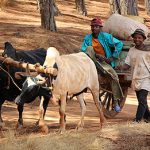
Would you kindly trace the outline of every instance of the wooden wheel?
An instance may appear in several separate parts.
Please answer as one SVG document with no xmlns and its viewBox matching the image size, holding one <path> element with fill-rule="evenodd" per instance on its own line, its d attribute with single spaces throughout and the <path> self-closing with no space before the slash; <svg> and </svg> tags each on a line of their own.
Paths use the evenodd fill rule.
<svg viewBox="0 0 150 150">
<path fill-rule="evenodd" d="M 117 112 L 113 109 L 113 103 L 114 101 L 113 96 L 111 91 L 111 87 L 108 83 L 107 85 L 105 85 L 104 84 L 103 89 L 100 90 L 100 99 L 102 103 L 103 107 L 104 116 L 107 118 L 112 118 L 114 117 L 119 113 Z M 120 101 L 119 102 L 121 109 L 123 108 L 127 95 L 128 87 L 124 87 L 126 86 L 122 87 L 123 95 L 124 93 L 124 98 Z"/>
</svg>

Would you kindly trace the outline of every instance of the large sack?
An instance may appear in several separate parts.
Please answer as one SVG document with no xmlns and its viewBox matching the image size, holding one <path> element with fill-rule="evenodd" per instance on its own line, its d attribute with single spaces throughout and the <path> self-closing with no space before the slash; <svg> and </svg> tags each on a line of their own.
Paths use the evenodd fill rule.
<svg viewBox="0 0 150 150">
<path fill-rule="evenodd" d="M 144 24 L 144 18 L 139 16 L 129 15 L 124 15 L 122 16 L 127 17 L 134 20 L 139 22 L 143 24 Z"/>
<path fill-rule="evenodd" d="M 138 28 L 140 28 L 144 30 L 147 37 L 149 31 L 147 27 L 143 24 L 139 22 L 124 16 L 117 14 L 113 14 L 113 16 L 112 14 L 104 24 L 103 31 L 106 32 L 107 32 L 113 35 L 113 36 L 118 38 L 122 40 L 127 40 L 131 39 L 131 34 Z"/>
</svg>

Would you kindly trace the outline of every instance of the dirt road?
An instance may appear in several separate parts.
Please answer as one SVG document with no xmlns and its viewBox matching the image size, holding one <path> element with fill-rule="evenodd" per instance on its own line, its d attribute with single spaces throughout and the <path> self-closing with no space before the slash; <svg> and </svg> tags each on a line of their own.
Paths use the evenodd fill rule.
<svg viewBox="0 0 150 150">
<path fill-rule="evenodd" d="M 126 102 L 121 112 L 115 117 L 111 119 L 107 119 L 108 124 L 128 123 L 129 122 L 133 119 L 136 111 L 137 105 L 137 101 L 134 92 L 130 89 L 129 88 L 128 96 L 126 100 Z M 23 111 L 24 125 L 24 129 L 22 132 L 26 131 L 26 134 L 36 132 L 40 132 L 35 129 L 35 124 L 38 119 L 38 100 L 34 102 L 35 103 L 25 105 L 24 112 Z M 98 112 L 96 108 L 92 99 L 91 94 L 87 93 L 89 94 L 85 94 L 85 98 L 87 105 L 87 112 L 85 116 L 85 130 L 94 131 L 98 130 L 99 128 L 99 121 Z M 74 99 L 68 102 L 66 111 L 67 117 L 67 130 L 74 129 L 80 117 L 80 107 L 78 101 Z M 14 103 L 6 102 L 3 107 L 3 118 L 5 122 L 5 127 L 8 129 L 14 129 L 16 126 L 17 121 L 18 117 L 18 114 L 16 106 Z M 48 126 L 49 126 L 50 132 L 56 131 L 59 127 L 59 118 L 58 107 L 53 106 L 50 102 L 47 110 L 46 117 L 45 119 Z M 148 101 L 150 107 L 150 95 Z"/>
</svg>

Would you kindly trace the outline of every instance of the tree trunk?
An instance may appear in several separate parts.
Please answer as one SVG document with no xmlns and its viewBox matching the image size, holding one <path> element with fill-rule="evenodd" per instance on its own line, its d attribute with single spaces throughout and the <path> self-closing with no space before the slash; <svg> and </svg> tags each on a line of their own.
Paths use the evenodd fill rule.
<svg viewBox="0 0 150 150">
<path fill-rule="evenodd" d="M 120 5 L 120 0 L 109 0 L 110 8 L 111 13 L 110 11 L 111 15 L 112 14 L 116 13 L 121 14 Z"/>
<path fill-rule="evenodd" d="M 53 10 L 54 8 L 54 15 L 56 16 L 61 15 L 61 13 L 58 8 L 54 0 Z"/>
<path fill-rule="evenodd" d="M 126 10 L 128 10 L 127 6 L 128 2 L 128 0 L 120 0 L 120 3 L 121 15 L 127 15 L 128 13 L 128 11 Z"/>
<path fill-rule="evenodd" d="M 150 15 L 150 0 L 145 0 L 145 6 L 147 14 Z"/>
<path fill-rule="evenodd" d="M 117 13 L 123 15 L 136 15 L 137 17 L 138 13 L 137 0 L 109 0 L 110 7 L 112 15 L 113 13 Z"/>
<path fill-rule="evenodd" d="M 127 14 L 130 15 L 138 16 L 138 9 L 137 4 L 137 0 L 127 0 Z"/>
<path fill-rule="evenodd" d="M 41 20 L 41 24 L 42 28 L 44 28 L 51 31 L 55 32 L 57 31 L 56 26 L 54 15 L 55 17 L 55 15 L 53 6 L 54 8 L 55 4 L 54 0 L 40 0 L 40 6 Z"/>
<path fill-rule="evenodd" d="M 76 8 L 80 14 L 85 15 L 83 16 L 87 16 L 87 11 L 85 5 L 85 1 L 83 0 L 75 0 Z"/>
<path fill-rule="evenodd" d="M 58 8 L 56 4 L 55 5 L 55 0 L 54 1 L 54 3 L 53 7 L 55 16 L 57 16 L 61 14 L 61 13 Z M 36 0 L 37 2 L 37 10 L 41 9 L 40 8 L 40 3 L 42 3 L 42 1 L 40 0 Z"/>
</svg>

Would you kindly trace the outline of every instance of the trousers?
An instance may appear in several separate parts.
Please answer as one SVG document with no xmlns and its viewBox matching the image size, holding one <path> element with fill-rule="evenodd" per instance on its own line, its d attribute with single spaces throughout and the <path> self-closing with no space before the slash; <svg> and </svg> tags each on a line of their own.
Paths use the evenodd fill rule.
<svg viewBox="0 0 150 150">
<path fill-rule="evenodd" d="M 148 91 L 144 89 L 140 89 L 142 90 L 136 91 L 135 90 L 138 102 L 138 105 L 136 115 L 136 121 L 140 121 L 143 119 L 141 118 L 148 119 L 150 117 L 150 113 L 147 102 Z"/>
</svg>

